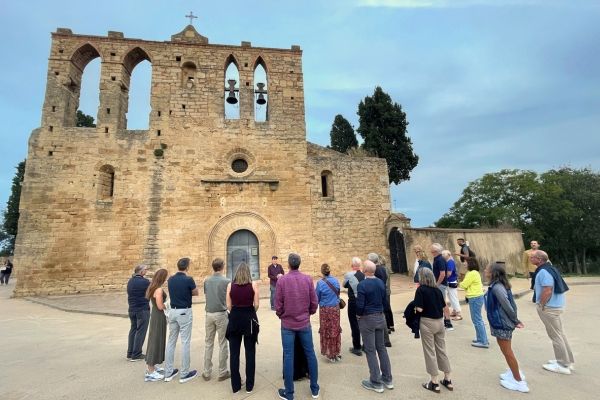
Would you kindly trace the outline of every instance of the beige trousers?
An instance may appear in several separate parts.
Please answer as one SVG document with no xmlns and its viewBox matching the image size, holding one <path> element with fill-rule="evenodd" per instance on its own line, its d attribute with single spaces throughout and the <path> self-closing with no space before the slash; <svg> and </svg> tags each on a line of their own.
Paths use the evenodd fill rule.
<svg viewBox="0 0 600 400">
<path fill-rule="evenodd" d="M 548 335 L 552 342 L 553 347 L 556 360 L 561 365 L 567 367 L 575 362 L 571 349 L 566 336 L 564 332 L 561 317 L 563 310 L 562 308 L 551 308 L 547 307 L 543 308 L 539 303 L 537 306 L 537 311 L 540 318 L 546 329 Z"/>
<path fill-rule="evenodd" d="M 420 320 L 420 333 L 427 373 L 432 376 L 437 376 L 440 370 L 446 373 L 451 371 L 450 363 L 446 354 L 445 345 L 445 330 L 443 318 L 438 319 L 422 318 Z"/>
<path fill-rule="evenodd" d="M 206 333 L 205 340 L 204 367 L 203 376 L 210 377 L 212 373 L 212 369 L 213 365 L 212 360 L 214 344 L 215 334 L 218 333 L 219 353 L 219 377 L 225 376 L 228 371 L 228 356 L 229 352 L 227 339 L 225 337 L 228 324 L 228 316 L 226 311 L 221 312 L 211 313 L 206 312 L 205 331 Z"/>
</svg>

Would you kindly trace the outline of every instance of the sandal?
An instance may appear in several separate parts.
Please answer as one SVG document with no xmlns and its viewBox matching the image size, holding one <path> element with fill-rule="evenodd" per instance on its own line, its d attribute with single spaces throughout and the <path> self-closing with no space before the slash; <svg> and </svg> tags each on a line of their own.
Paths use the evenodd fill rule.
<svg viewBox="0 0 600 400">
<path fill-rule="evenodd" d="M 439 394 L 440 392 L 440 388 L 438 384 L 434 383 L 431 381 L 427 382 L 429 383 L 423 383 L 422 386 L 424 388 L 431 391 Z"/>
<path fill-rule="evenodd" d="M 459 321 L 464 319 L 463 318 L 462 316 L 457 316 L 450 318 L 455 321 Z"/>
<path fill-rule="evenodd" d="M 451 380 L 444 379 L 440 381 L 440 384 L 447 388 L 449 391 L 453 391 L 454 388 Z"/>
</svg>

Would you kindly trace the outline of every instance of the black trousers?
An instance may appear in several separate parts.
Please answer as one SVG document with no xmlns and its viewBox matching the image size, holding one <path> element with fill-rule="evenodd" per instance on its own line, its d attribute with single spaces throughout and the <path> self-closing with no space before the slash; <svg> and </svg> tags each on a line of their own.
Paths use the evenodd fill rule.
<svg viewBox="0 0 600 400">
<path fill-rule="evenodd" d="M 391 308 L 390 299 L 390 295 L 387 295 L 387 302 L 388 304 L 386 308 L 385 306 L 384 312 L 387 328 L 390 328 L 394 327 L 394 319 L 393 314 Z"/>
<path fill-rule="evenodd" d="M 256 335 L 237 335 L 233 334 L 228 337 L 229 342 L 230 358 L 231 385 L 234 393 L 239 391 L 241 389 L 240 362 L 240 358 L 241 344 L 243 339 L 244 344 L 246 367 L 245 366 L 246 378 L 246 391 L 252 391 L 255 383 L 255 365 L 256 343 Z"/>
<path fill-rule="evenodd" d="M 357 318 L 356 317 L 356 301 L 351 301 L 349 300 L 347 304 L 348 318 L 350 324 L 353 347 L 354 349 L 359 350 L 361 349 L 361 338 L 360 331 Z"/>
<path fill-rule="evenodd" d="M 532 300 L 535 304 L 536 302 L 536 296 L 534 288 L 535 286 L 534 278 L 535 274 L 534 272 L 529 272 L 529 274 L 531 281 L 531 289 L 533 289 L 533 295 Z"/>
<path fill-rule="evenodd" d="M 145 340 L 150 318 L 150 310 L 142 310 L 144 311 L 129 312 L 130 323 L 131 323 L 128 339 L 127 358 L 134 358 L 142 356 L 142 348 Z"/>
<path fill-rule="evenodd" d="M 4 272 L 0 272 L 0 283 L 8 284 L 11 273 L 6 273 L 3 271 Z"/>
</svg>

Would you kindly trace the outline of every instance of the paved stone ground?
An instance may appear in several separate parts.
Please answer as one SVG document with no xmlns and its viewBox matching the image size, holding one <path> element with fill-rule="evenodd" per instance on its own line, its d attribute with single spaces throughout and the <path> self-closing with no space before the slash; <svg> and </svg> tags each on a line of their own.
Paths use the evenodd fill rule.
<svg viewBox="0 0 600 400">
<path fill-rule="evenodd" d="M 260 343 L 257 349 L 257 374 L 254 394 L 231 394 L 229 381 L 221 382 L 198 379 L 185 384 L 159 382 L 143 383 L 144 363 L 130 363 L 125 360 L 126 337 L 129 323 L 127 319 L 109 316 L 69 313 L 21 299 L 9 299 L 15 281 L 8 287 L 0 287 L 0 342 L 2 346 L 2 372 L 0 376 L 0 399 L 139 399 L 158 398 L 181 399 L 199 398 L 222 399 L 277 399 L 276 389 L 282 386 L 281 371 L 281 350 L 278 319 L 262 301 L 259 316 L 261 323 Z M 564 322 L 577 362 L 577 369 L 572 376 L 557 375 L 541 369 L 541 364 L 553 356 L 551 344 L 527 294 L 518 300 L 519 313 L 526 327 L 516 333 L 513 346 L 529 382 L 531 393 L 525 396 L 534 399 L 562 398 L 569 399 L 597 399 L 600 380 L 596 366 L 600 356 L 600 338 L 596 333 L 600 327 L 600 285 L 576 285 L 568 294 L 568 309 L 564 317 Z M 396 390 L 378 394 L 361 389 L 359 381 L 368 375 L 365 357 L 356 357 L 347 352 L 350 342 L 347 318 L 342 316 L 344 358 L 340 364 L 329 364 L 319 355 L 319 371 L 322 399 L 395 398 L 417 399 L 441 398 L 420 388 L 420 383 L 427 380 L 420 341 L 413 339 L 399 314 L 413 293 L 410 284 L 399 277 L 394 277 L 395 293 L 392 298 L 397 330 L 391 337 L 393 346 L 390 353 Z M 447 334 L 447 347 L 454 372 L 455 392 L 442 391 L 443 398 L 496 399 L 511 399 L 522 395 L 499 387 L 497 374 L 505 369 L 505 364 L 496 344 L 487 350 L 471 348 L 470 344 L 474 331 L 465 308 L 466 319 L 456 324 L 456 330 Z M 192 340 L 192 368 L 201 369 L 203 356 L 204 317 L 201 304 L 195 304 L 195 322 Z M 80 306 L 97 302 L 100 309 L 106 309 L 103 299 L 117 299 L 118 295 L 77 296 L 69 301 Z M 307 380 L 296 384 L 296 399 L 311 399 Z M 318 316 L 313 318 L 313 332 L 318 353 Z M 527 288 L 526 280 L 513 280 L 516 291 Z M 571 283 L 592 283 L 592 280 L 570 279 Z"/>
</svg>

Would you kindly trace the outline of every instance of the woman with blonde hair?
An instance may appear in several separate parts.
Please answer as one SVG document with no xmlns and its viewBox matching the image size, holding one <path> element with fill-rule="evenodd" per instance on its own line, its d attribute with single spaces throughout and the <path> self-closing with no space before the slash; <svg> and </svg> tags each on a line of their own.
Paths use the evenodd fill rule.
<svg viewBox="0 0 600 400">
<path fill-rule="evenodd" d="M 482 308 L 484 304 L 484 297 L 483 286 L 478 264 L 474 263 L 468 265 L 468 271 L 464 279 L 459 285 L 459 286 L 465 290 L 465 296 L 468 302 L 472 322 L 475 328 L 476 338 L 472 341 L 471 346 L 479 348 L 489 348 L 489 343 L 484 322 L 482 316 Z"/>
<path fill-rule="evenodd" d="M 242 383 L 239 369 L 241 344 L 243 339 L 244 344 L 246 365 L 245 371 L 246 375 L 246 393 L 251 393 L 254 387 L 255 377 L 255 350 L 258 340 L 259 326 L 256 312 L 259 306 L 259 291 L 257 283 L 252 281 L 249 266 L 243 262 L 238 267 L 232 282 L 227 285 L 226 299 L 227 307 L 230 313 L 226 336 L 229 342 L 231 382 L 233 393 L 240 391 Z"/>
<path fill-rule="evenodd" d="M 415 287 L 419 288 L 419 271 L 423 268 L 427 268 L 432 271 L 432 267 L 429 261 L 428 261 L 426 253 L 421 249 L 420 250 L 416 250 L 415 252 L 417 256 L 415 272 L 414 279 Z M 415 248 L 417 247 L 416 245 Z"/>
<path fill-rule="evenodd" d="M 327 264 L 322 264 L 321 271 L 323 278 L 318 281 L 315 289 L 319 305 L 319 310 L 320 328 L 319 328 L 321 352 L 330 362 L 337 362 L 341 360 L 341 335 L 339 299 L 340 287 L 338 280 L 330 275 L 330 266 Z"/>
<path fill-rule="evenodd" d="M 164 362 L 165 356 L 167 325 L 167 321 L 164 312 L 167 295 L 162 288 L 168 277 L 168 271 L 165 269 L 159 269 L 154 275 L 152 280 L 146 292 L 146 297 L 152 302 L 152 308 L 149 325 L 149 337 L 147 347 L 145 361 L 146 359 L 147 369 L 145 375 L 145 382 L 151 382 L 161 380 L 164 378 L 163 374 L 164 370 L 158 366 Z"/>
</svg>

